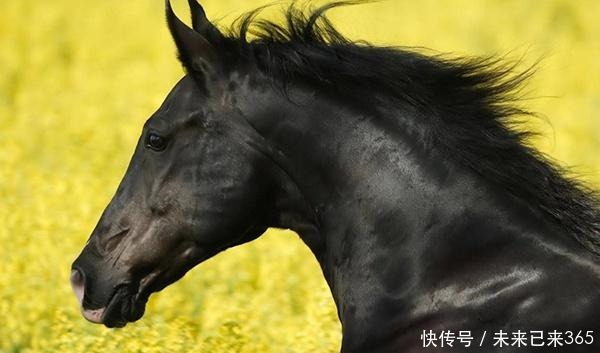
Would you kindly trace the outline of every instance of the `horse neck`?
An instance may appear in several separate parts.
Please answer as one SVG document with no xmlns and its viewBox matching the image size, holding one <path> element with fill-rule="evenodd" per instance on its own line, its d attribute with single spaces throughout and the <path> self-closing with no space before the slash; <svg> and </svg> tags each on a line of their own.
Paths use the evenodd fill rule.
<svg viewBox="0 0 600 353">
<path fill-rule="evenodd" d="M 426 146 L 424 127 L 415 123 L 415 113 L 409 110 L 389 109 L 385 114 L 368 114 L 345 108 L 326 99 L 320 99 L 309 94 L 298 98 L 299 103 L 278 103 L 283 112 L 255 114 L 258 118 L 250 123 L 265 138 L 285 161 L 280 163 L 289 177 L 287 190 L 295 190 L 285 203 L 285 213 L 299 204 L 293 217 L 279 217 L 278 223 L 270 225 L 295 230 L 315 254 L 333 294 L 344 330 L 344 345 L 350 346 L 370 339 L 361 335 L 371 325 L 394 321 L 396 329 L 403 321 L 428 313 L 418 307 L 419 297 L 431 293 L 438 283 L 444 281 L 445 269 L 465 262 L 460 259 L 467 252 L 473 261 L 485 259 L 507 244 L 526 244 L 533 230 L 541 227 L 528 207 L 502 193 L 498 193 L 480 178 L 448 161 L 441 152 Z M 252 101 L 254 107 L 262 106 L 260 97 Z M 527 253 L 525 245 L 520 254 Z"/>
</svg>

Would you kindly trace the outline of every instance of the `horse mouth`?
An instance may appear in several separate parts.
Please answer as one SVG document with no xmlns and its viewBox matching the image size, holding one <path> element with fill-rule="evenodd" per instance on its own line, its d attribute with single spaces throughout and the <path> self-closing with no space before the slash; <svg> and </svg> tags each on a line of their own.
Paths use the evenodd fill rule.
<svg viewBox="0 0 600 353">
<path fill-rule="evenodd" d="M 132 294 L 126 286 L 119 286 L 113 293 L 109 299 L 106 306 L 96 309 L 86 309 L 82 304 L 81 311 L 85 319 L 93 323 L 102 324 L 109 328 L 117 328 L 124 327 L 127 323 L 137 321 L 143 316 L 147 300 L 147 296 L 142 295 L 139 293 Z"/>
</svg>

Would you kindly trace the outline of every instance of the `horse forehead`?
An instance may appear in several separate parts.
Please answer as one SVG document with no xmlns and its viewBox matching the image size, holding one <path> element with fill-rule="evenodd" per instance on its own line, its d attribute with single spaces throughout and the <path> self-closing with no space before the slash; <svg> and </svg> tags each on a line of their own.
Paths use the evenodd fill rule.
<svg viewBox="0 0 600 353">
<path fill-rule="evenodd" d="M 179 117 L 183 118 L 187 115 L 186 112 L 191 112 L 201 108 L 205 100 L 198 87 L 192 78 L 186 75 L 174 86 L 157 112 L 161 117 L 171 120 Z"/>
</svg>

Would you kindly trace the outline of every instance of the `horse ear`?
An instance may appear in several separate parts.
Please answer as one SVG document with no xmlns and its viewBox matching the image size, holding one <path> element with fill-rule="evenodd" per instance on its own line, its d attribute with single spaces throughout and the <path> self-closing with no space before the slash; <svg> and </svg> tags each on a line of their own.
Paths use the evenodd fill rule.
<svg viewBox="0 0 600 353">
<path fill-rule="evenodd" d="M 202 90 L 203 88 L 207 94 L 222 74 L 223 70 L 218 50 L 205 36 L 189 27 L 178 18 L 175 14 L 169 0 L 165 0 L 165 4 L 167 24 L 178 50 L 179 58 L 186 70 L 196 81 Z"/>
<path fill-rule="evenodd" d="M 215 45 L 224 38 L 220 31 L 207 19 L 206 14 L 203 8 L 197 0 L 188 0 L 189 7 L 190 7 L 193 29 Z"/>
</svg>

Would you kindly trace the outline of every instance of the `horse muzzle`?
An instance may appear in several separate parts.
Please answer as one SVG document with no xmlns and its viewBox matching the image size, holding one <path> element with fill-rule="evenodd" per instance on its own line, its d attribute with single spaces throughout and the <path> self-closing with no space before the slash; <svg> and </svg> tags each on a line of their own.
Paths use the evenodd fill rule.
<svg viewBox="0 0 600 353">
<path fill-rule="evenodd" d="M 85 275 L 81 270 L 74 268 L 71 273 L 70 282 L 75 295 L 80 305 L 82 315 L 87 320 L 93 323 L 102 324 L 110 328 L 115 327 L 123 327 L 129 322 L 135 321 L 141 318 L 144 314 L 147 297 L 142 296 L 138 293 L 132 294 L 129 286 L 124 284 L 116 287 L 104 307 L 91 309 L 86 307 L 85 299 L 85 283 L 86 279 Z"/>
</svg>

